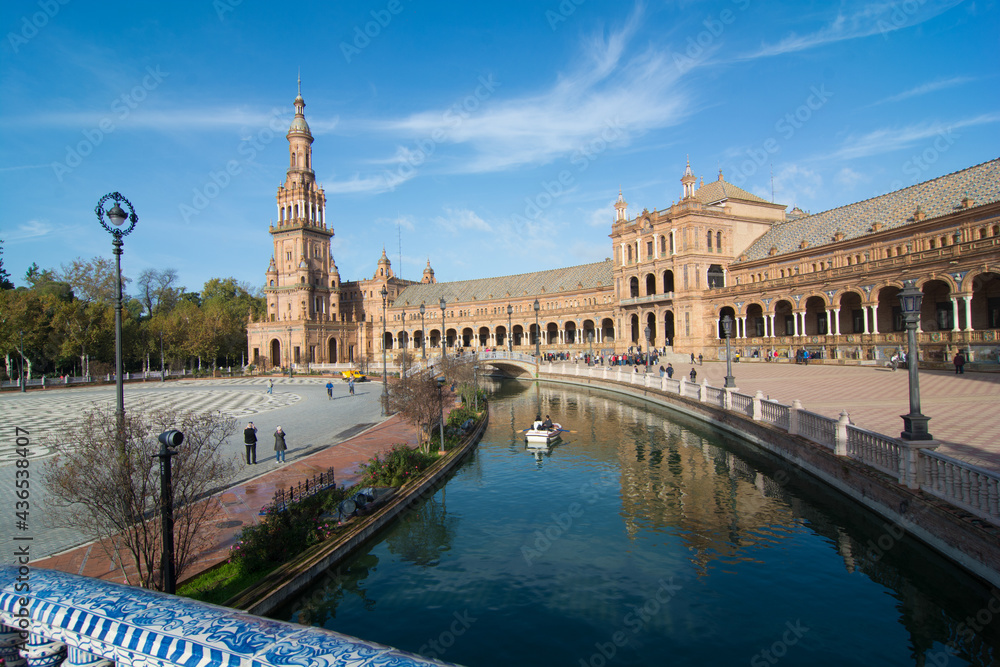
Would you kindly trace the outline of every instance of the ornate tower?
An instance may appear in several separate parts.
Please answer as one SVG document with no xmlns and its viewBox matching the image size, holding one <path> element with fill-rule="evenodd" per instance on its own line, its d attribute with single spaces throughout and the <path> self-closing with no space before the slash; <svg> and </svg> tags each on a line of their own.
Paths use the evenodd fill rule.
<svg viewBox="0 0 1000 667">
<path fill-rule="evenodd" d="M 431 267 L 430 263 L 428 258 L 426 266 L 423 272 L 421 283 L 426 284 L 435 284 L 436 282 L 434 271 Z"/>
<path fill-rule="evenodd" d="M 622 222 L 627 220 L 627 203 L 624 199 L 621 189 L 620 189 L 618 198 L 614 207 L 616 210 L 616 222 Z"/>
<path fill-rule="evenodd" d="M 688 159 L 684 173 L 681 179 L 683 187 L 683 195 L 682 199 L 686 199 L 694 197 L 695 191 L 695 184 L 697 180 L 690 167 L 690 163 Z"/>
</svg>

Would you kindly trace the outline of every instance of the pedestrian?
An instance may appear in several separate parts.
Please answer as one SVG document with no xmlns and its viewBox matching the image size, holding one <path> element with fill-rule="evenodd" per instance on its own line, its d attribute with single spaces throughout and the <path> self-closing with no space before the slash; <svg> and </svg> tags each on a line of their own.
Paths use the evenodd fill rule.
<svg viewBox="0 0 1000 667">
<path fill-rule="evenodd" d="M 673 368 L 671 363 L 668 363 L 666 370 L 666 372 L 668 379 L 672 379 L 672 377 L 674 373 L 674 368 Z"/>
<path fill-rule="evenodd" d="M 703 356 L 700 352 L 698 355 L 698 361 L 699 365 L 703 365 Z"/>
<path fill-rule="evenodd" d="M 894 353 L 890 360 L 890 367 L 892 372 L 896 371 L 899 363 L 899 355 Z"/>
<path fill-rule="evenodd" d="M 276 463 L 285 463 L 285 452 L 287 448 L 285 438 L 286 434 L 280 425 L 276 428 L 275 435 L 275 442 L 274 449 L 276 453 Z"/>
<path fill-rule="evenodd" d="M 689 374 L 690 378 L 691 383 L 692 382 L 696 382 L 697 373 L 694 367 L 693 366 Z"/>
<path fill-rule="evenodd" d="M 690 355 L 690 359 L 692 364 L 696 363 L 695 362 L 695 356 L 693 352 Z"/>
<path fill-rule="evenodd" d="M 244 431 L 244 438 L 246 450 L 246 455 L 247 465 L 256 464 L 256 447 L 257 439 L 256 435 L 257 429 L 252 422 L 249 422 Z"/>
<path fill-rule="evenodd" d="M 966 360 L 964 354 L 960 350 L 955 356 L 953 360 L 954 366 L 955 364 L 956 374 L 964 374 L 964 367 Z"/>
<path fill-rule="evenodd" d="M 661 365 L 659 368 L 659 377 L 661 377 L 662 378 L 665 374 L 666 373 L 665 368 Z"/>
<path fill-rule="evenodd" d="M 333 384 L 330 380 L 326 384 L 326 388 L 328 396 L 328 400 L 332 400 L 332 394 Z"/>
<path fill-rule="evenodd" d="M 267 388 L 266 393 L 269 394 L 273 394 L 273 380 L 270 378 L 268 378 L 267 383 Z"/>
<path fill-rule="evenodd" d="M 354 380 L 353 376 L 351 377 L 350 377 L 348 381 L 349 395 L 355 395 L 355 389 Z"/>
</svg>

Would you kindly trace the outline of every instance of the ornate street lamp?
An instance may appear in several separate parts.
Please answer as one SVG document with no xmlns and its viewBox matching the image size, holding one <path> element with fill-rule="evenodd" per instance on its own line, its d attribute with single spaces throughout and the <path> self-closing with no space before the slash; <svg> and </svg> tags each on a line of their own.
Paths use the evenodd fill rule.
<svg viewBox="0 0 1000 667">
<path fill-rule="evenodd" d="M 161 382 L 165 381 L 164 353 L 163 348 L 163 333 L 161 330 L 160 335 L 160 341 L 161 363 Z"/>
<path fill-rule="evenodd" d="M 735 388 L 735 381 L 732 374 L 731 359 L 731 344 L 730 340 L 732 334 L 733 320 L 727 313 L 722 319 L 722 324 L 726 339 L 726 349 L 727 371 L 724 388 Z"/>
<path fill-rule="evenodd" d="M 288 334 L 289 338 L 287 354 L 288 362 L 288 375 L 290 379 L 292 376 L 292 327 L 288 326 Z"/>
<path fill-rule="evenodd" d="M 161 575 L 164 593 L 174 594 L 176 585 L 175 577 L 174 548 L 173 541 L 174 533 L 172 484 L 171 477 L 171 462 L 170 458 L 178 453 L 173 449 L 183 444 L 184 436 L 180 431 L 170 430 L 159 434 L 158 439 L 161 444 L 159 453 L 152 456 L 160 459 L 161 520 L 161 540 L 162 544 L 161 557 Z"/>
<path fill-rule="evenodd" d="M 445 310 L 447 306 L 446 302 L 443 296 L 442 296 L 439 303 L 442 316 L 442 338 L 441 342 L 442 350 L 442 360 L 446 355 L 446 350 L 447 340 L 445 322 Z"/>
<path fill-rule="evenodd" d="M 508 304 L 507 308 L 508 320 L 508 328 L 507 332 L 508 346 L 508 351 L 512 354 L 512 325 L 511 327 L 513 309 L 512 305 Z"/>
<path fill-rule="evenodd" d="M 593 344 L 594 334 L 592 330 L 588 332 L 588 342 L 590 347 L 588 361 L 588 366 L 593 365 L 594 358 L 593 353 Z"/>
<path fill-rule="evenodd" d="M 916 330 L 920 315 L 923 296 L 914 279 L 903 280 L 904 288 L 899 294 L 901 309 L 907 331 L 907 358 L 910 414 L 901 416 L 904 422 L 904 429 L 901 434 L 902 438 L 908 440 L 929 440 L 933 439 L 928 430 L 929 417 L 923 415 L 920 411 L 918 364 L 918 354 Z"/>
<path fill-rule="evenodd" d="M 540 304 L 538 299 L 534 299 L 533 307 L 535 314 L 535 321 L 536 358 L 540 357 L 540 331 L 538 318 L 539 316 Z"/>
<path fill-rule="evenodd" d="M 408 337 L 407 339 L 406 320 L 406 312 L 405 309 L 401 312 L 403 323 L 401 350 L 401 364 L 402 368 L 401 373 L 401 378 L 405 376 L 406 368 L 406 360 Z"/>
<path fill-rule="evenodd" d="M 117 191 L 106 195 L 100 199 L 95 211 L 102 227 L 113 236 L 113 253 L 116 258 L 116 281 L 115 320 L 116 388 L 116 419 L 119 433 L 123 427 L 124 413 L 122 346 L 121 322 L 122 306 L 122 287 L 120 259 L 123 245 L 122 238 L 132 232 L 138 220 L 132 204 Z M 105 212 L 104 205 L 109 198 L 115 203 L 112 208 Z M 129 209 L 128 214 L 121 208 L 120 203 L 124 203 Z M 127 221 L 129 225 L 123 227 Z"/>
<path fill-rule="evenodd" d="M 382 403 L 382 415 L 385 416 L 388 414 L 388 401 L 387 378 L 386 345 L 386 315 L 387 297 L 388 293 L 385 284 L 380 293 L 382 297 L 383 305 L 383 316 L 382 320 L 383 328 L 382 344 L 383 378 Z"/>
<path fill-rule="evenodd" d="M 421 334 L 422 356 L 422 360 L 426 361 L 426 342 L 425 337 L 426 337 L 424 320 L 425 312 L 425 305 L 421 303 L 419 310 L 421 317 Z"/>
<path fill-rule="evenodd" d="M 646 364 L 646 373 L 650 372 L 649 371 L 649 360 L 650 354 L 649 354 L 651 335 L 651 330 L 648 325 L 644 327 L 644 332 L 646 343 L 647 343 L 645 356 Z"/>
</svg>

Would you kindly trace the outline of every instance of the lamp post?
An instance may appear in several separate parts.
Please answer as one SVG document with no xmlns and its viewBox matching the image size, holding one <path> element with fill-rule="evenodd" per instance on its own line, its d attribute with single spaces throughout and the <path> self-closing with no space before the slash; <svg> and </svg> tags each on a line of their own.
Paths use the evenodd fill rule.
<svg viewBox="0 0 1000 667">
<path fill-rule="evenodd" d="M 442 296 L 439 303 L 441 311 L 442 317 L 442 338 L 441 342 L 442 350 L 442 360 L 446 355 L 446 348 L 447 340 L 445 324 L 445 310 L 447 305 L 445 300 L 443 296 Z"/>
<path fill-rule="evenodd" d="M 160 471 L 162 546 L 161 557 L 161 575 L 164 592 L 174 594 L 176 585 L 174 566 L 173 525 L 171 466 L 170 458 L 178 453 L 173 449 L 183 443 L 184 435 L 180 431 L 170 430 L 159 434 L 158 439 L 161 444 L 159 453 L 152 456 L 159 459 Z"/>
<path fill-rule="evenodd" d="M 161 382 L 165 382 L 165 367 L 164 362 L 163 339 L 163 333 L 161 330 L 160 335 L 160 342 L 161 364 Z"/>
<path fill-rule="evenodd" d="M 589 353 L 588 362 L 588 366 L 593 365 L 594 358 L 593 353 L 593 343 L 594 335 L 593 331 L 588 332 Z"/>
<path fill-rule="evenodd" d="M 425 337 L 426 337 L 424 320 L 425 312 L 425 305 L 421 303 L 419 310 L 421 317 L 421 334 L 422 356 L 422 360 L 426 361 L 426 342 Z"/>
<path fill-rule="evenodd" d="M 388 401 L 387 378 L 386 345 L 386 314 L 387 298 L 388 292 L 384 284 L 380 293 L 382 297 L 383 305 L 383 316 L 382 320 L 383 326 L 382 349 L 383 372 L 382 407 L 382 415 L 385 416 L 388 414 Z"/>
<path fill-rule="evenodd" d="M 904 288 L 899 295 L 902 313 L 907 331 L 907 361 L 909 388 L 909 401 L 910 413 L 901 416 L 904 422 L 904 429 L 901 434 L 902 438 L 908 440 L 929 440 L 933 439 L 928 430 L 929 417 L 923 415 L 920 411 L 919 382 L 918 371 L 918 352 L 916 334 L 916 330 L 921 311 L 922 293 L 916 285 L 916 279 L 903 280 Z"/>
<path fill-rule="evenodd" d="M 645 372 L 648 373 L 649 371 L 649 352 L 651 336 L 651 330 L 648 325 L 644 327 L 644 332 L 646 343 L 647 343 L 645 357 L 646 365 Z"/>
<path fill-rule="evenodd" d="M 402 368 L 400 378 L 404 377 L 406 370 L 406 359 L 408 338 L 406 328 L 406 313 L 404 309 L 401 314 L 402 316 L 403 324 L 401 350 L 401 364 Z"/>
<path fill-rule="evenodd" d="M 138 219 L 132 204 L 117 191 L 106 195 L 100 199 L 95 211 L 101 226 L 113 236 L 113 253 L 116 258 L 116 281 L 115 320 L 116 386 L 116 421 L 119 432 L 123 429 L 124 412 L 122 345 L 121 321 L 122 309 L 122 287 L 120 259 L 123 245 L 122 238 L 130 233 L 134 228 Z M 104 205 L 109 198 L 115 202 L 111 209 L 105 212 Z M 119 204 L 123 202 L 129 208 L 129 214 L 125 212 Z M 123 227 L 127 221 L 129 225 Z"/>
<path fill-rule="evenodd" d="M 20 358 L 19 369 L 19 386 L 22 393 L 26 392 L 26 380 L 24 374 L 24 366 L 23 343 L 23 330 L 18 333 L 20 333 L 20 343 L 19 354 Z"/>
<path fill-rule="evenodd" d="M 732 374 L 731 359 L 731 343 L 730 341 L 732 332 L 733 320 L 727 313 L 722 319 L 722 324 L 726 339 L 726 350 L 727 372 L 724 388 L 735 388 L 735 382 Z"/>
<path fill-rule="evenodd" d="M 507 341 L 508 339 L 508 350 L 512 355 L 512 315 L 513 309 L 512 305 L 508 304 L 507 308 L 508 320 Z"/>
<path fill-rule="evenodd" d="M 538 317 L 539 317 L 540 304 L 538 299 L 534 299 L 533 307 L 535 314 L 535 322 L 536 358 L 540 357 L 540 333 Z"/>
<path fill-rule="evenodd" d="M 289 340 L 288 347 L 288 375 L 290 379 L 292 376 L 292 327 L 288 326 L 288 331 Z"/>
</svg>

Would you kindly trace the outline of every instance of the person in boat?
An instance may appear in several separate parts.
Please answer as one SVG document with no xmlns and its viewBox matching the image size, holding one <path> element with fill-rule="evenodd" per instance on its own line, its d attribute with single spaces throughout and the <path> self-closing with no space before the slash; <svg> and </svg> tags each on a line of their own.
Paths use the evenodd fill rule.
<svg viewBox="0 0 1000 667">
<path fill-rule="evenodd" d="M 550 418 L 547 414 L 544 421 L 542 424 L 542 428 L 547 430 L 552 429 L 553 425 L 553 423 Z"/>
</svg>

